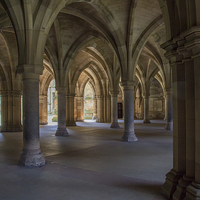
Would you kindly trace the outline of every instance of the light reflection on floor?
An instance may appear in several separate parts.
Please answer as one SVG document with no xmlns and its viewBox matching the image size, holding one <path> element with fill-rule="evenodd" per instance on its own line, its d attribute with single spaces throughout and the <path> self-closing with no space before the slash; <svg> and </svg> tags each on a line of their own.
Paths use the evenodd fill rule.
<svg viewBox="0 0 200 200">
<path fill-rule="evenodd" d="M 87 123 L 88 122 L 96 122 L 96 120 L 91 120 L 93 119 L 89 120 L 88 119 L 83 121 Z"/>
</svg>

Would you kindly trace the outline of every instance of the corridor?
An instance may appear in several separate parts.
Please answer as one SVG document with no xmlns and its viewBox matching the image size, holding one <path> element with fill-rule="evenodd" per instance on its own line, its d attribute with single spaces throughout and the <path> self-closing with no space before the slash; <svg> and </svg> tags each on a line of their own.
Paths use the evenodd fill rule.
<svg viewBox="0 0 200 200">
<path fill-rule="evenodd" d="M 135 120 L 135 126 L 136 134 L 139 140 L 138 142 L 121 142 L 120 138 L 123 132 L 123 121 L 120 122 L 121 129 L 110 129 L 110 124 L 106 123 L 104 124 L 88 122 L 78 122 L 76 127 L 66 127 L 69 133 L 69 137 L 56 137 L 55 133 L 58 126 L 54 125 L 40 126 L 41 148 L 47 164 L 45 166 L 31 169 L 17 166 L 23 143 L 23 133 L 0 133 L 0 173 L 1 177 L 0 186 L 0 200 L 42 200 L 104 200 L 167 200 L 161 193 L 165 179 L 165 175 L 172 166 L 172 132 L 164 131 L 165 121 L 152 120 L 152 124 L 144 124 L 139 120 Z"/>
</svg>

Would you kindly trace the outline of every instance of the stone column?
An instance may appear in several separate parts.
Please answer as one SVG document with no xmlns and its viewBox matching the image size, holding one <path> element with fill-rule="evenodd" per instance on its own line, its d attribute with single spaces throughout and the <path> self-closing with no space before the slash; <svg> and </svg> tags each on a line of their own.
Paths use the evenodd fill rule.
<svg viewBox="0 0 200 200">
<path fill-rule="evenodd" d="M 165 120 L 166 122 L 167 118 L 167 104 L 166 95 L 164 96 L 165 104 L 165 116 L 163 120 Z"/>
<path fill-rule="evenodd" d="M 172 97 L 172 93 L 171 89 L 167 89 L 169 90 L 166 90 L 165 94 L 166 94 L 165 104 L 167 105 L 165 107 L 166 111 L 165 109 L 166 117 L 166 123 L 165 130 L 169 130 L 172 131 L 173 129 L 173 112 Z"/>
<path fill-rule="evenodd" d="M 143 100 L 144 98 L 144 118 L 143 123 L 151 123 L 149 119 L 149 96 L 144 96 Z"/>
<path fill-rule="evenodd" d="M 21 93 L 23 92 L 19 91 L 13 91 L 12 94 L 12 103 L 13 101 L 12 106 L 12 131 L 17 132 L 21 132 L 23 128 L 22 129 L 21 114 Z"/>
<path fill-rule="evenodd" d="M 47 95 L 40 95 L 39 98 L 39 123 L 40 125 L 44 125 L 48 124 L 47 113 Z"/>
<path fill-rule="evenodd" d="M 94 104 L 94 111 L 93 116 L 93 120 L 96 120 L 97 118 L 97 99 L 96 96 L 93 100 Z"/>
<path fill-rule="evenodd" d="M 200 61 L 199 52 L 198 55 L 194 60 L 194 93 L 193 95 L 192 79 L 190 83 L 191 87 L 191 91 L 188 90 L 188 108 L 192 109 L 190 110 L 188 118 L 187 141 L 188 150 L 187 155 L 186 165 L 188 169 L 188 173 L 186 173 L 186 178 L 189 178 L 191 181 L 194 175 L 194 179 L 193 181 L 187 188 L 186 196 L 184 200 L 195 200 L 200 199 L 200 147 L 200 139 L 199 135 L 200 131 L 200 82 L 200 70 L 199 65 Z M 195 101 L 195 104 L 193 102 L 193 97 Z M 193 105 L 196 105 L 194 109 Z M 195 114 L 194 116 L 193 114 L 193 110 Z M 199 48 L 199 43 L 198 45 L 198 50 Z M 189 84 L 188 87 L 189 89 Z M 194 131 L 194 136 L 193 134 Z"/>
<path fill-rule="evenodd" d="M 2 132 L 6 132 L 7 131 L 8 115 L 8 109 L 7 111 L 8 105 L 8 98 L 7 91 L 1 91 L 1 130 Z"/>
<path fill-rule="evenodd" d="M 107 123 L 111 123 L 111 99 L 110 95 L 108 95 L 106 96 L 107 104 L 107 109 L 105 110 L 106 116 L 106 121 Z"/>
<path fill-rule="evenodd" d="M 179 179 L 182 178 L 185 173 L 186 169 L 186 120 L 185 99 L 185 68 L 183 63 L 182 62 L 178 62 L 180 58 L 179 58 L 178 54 L 176 58 L 173 51 L 173 55 L 169 54 L 174 58 L 172 65 L 171 63 L 172 70 L 172 74 L 173 102 L 173 168 L 166 176 L 166 180 L 163 186 L 163 193 L 169 198 L 171 198 L 177 187 Z M 169 47 L 170 47 L 171 50 L 171 44 Z M 174 62 L 175 59 L 176 62 Z"/>
<path fill-rule="evenodd" d="M 65 116 L 67 116 L 66 121 L 66 126 L 76 126 L 76 123 L 74 119 L 74 100 L 75 94 L 69 93 L 67 96 L 66 106 L 67 110 L 66 108 L 67 115 Z"/>
<path fill-rule="evenodd" d="M 134 125 L 134 86 L 135 86 L 134 82 L 122 82 L 122 86 L 124 91 L 124 134 L 122 137 L 122 141 L 128 142 L 131 141 L 138 141 L 138 140 L 135 134 Z"/>
<path fill-rule="evenodd" d="M 2 121 L 1 130 L 3 132 L 20 132 L 22 131 L 21 118 L 21 91 L 3 91 L 5 92 L 1 92 L 2 97 L 1 98 L 1 103 L 2 105 L 1 112 L 2 118 L 1 116 Z"/>
<path fill-rule="evenodd" d="M 22 77 L 23 83 L 23 153 L 22 153 L 18 164 L 21 166 L 42 166 L 45 164 L 45 160 L 42 154 L 40 149 L 39 130 L 39 75 L 35 74 L 23 74 L 23 79 Z"/>
<path fill-rule="evenodd" d="M 104 122 L 103 115 L 103 108 L 104 110 L 103 103 L 103 96 L 100 96 L 100 95 L 96 97 L 97 99 L 97 121 L 95 122 L 99 123 L 103 123 Z"/>
<path fill-rule="evenodd" d="M 77 121 L 82 122 L 84 121 L 83 106 L 83 97 L 77 97 Z"/>
<path fill-rule="evenodd" d="M 195 102 L 194 81 L 194 68 L 193 61 L 188 59 L 185 63 L 185 85 L 186 113 L 186 171 L 184 176 L 179 181 L 179 183 L 175 192 L 173 195 L 173 199 L 175 200 L 179 200 L 184 198 L 186 194 L 186 187 L 194 180 L 195 172 Z"/>
<path fill-rule="evenodd" d="M 56 90 L 57 88 L 58 102 L 58 127 L 55 135 L 58 136 L 68 136 L 68 133 L 66 129 L 66 88 L 62 87 L 57 87 Z"/>
<path fill-rule="evenodd" d="M 111 124 L 110 128 L 120 128 L 119 124 L 118 123 L 118 101 L 117 103 L 118 98 L 118 94 L 119 92 L 110 91 L 111 97 Z"/>
</svg>

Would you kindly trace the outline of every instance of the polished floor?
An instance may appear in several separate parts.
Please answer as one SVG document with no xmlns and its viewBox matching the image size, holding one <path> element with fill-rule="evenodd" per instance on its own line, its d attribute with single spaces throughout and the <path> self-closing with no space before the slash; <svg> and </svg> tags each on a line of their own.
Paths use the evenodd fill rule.
<svg viewBox="0 0 200 200">
<path fill-rule="evenodd" d="M 99 200 L 166 200 L 161 191 L 165 179 L 165 175 L 172 167 L 172 132 L 163 131 L 165 121 L 154 121 L 150 124 L 142 124 L 142 121 L 135 120 L 135 124 L 136 134 L 139 140 L 138 142 L 126 143 L 119 141 L 123 133 L 123 129 L 110 129 L 108 124 L 101 124 L 89 122 L 77 123 L 78 127 L 68 127 L 69 137 L 57 137 L 54 135 L 56 131 L 56 125 L 40 126 L 41 143 L 41 148 L 46 160 L 46 165 L 39 168 L 27 168 L 17 166 L 22 147 L 22 133 L 0 133 L 0 200 Z M 122 120 L 120 124 L 123 128 Z"/>
</svg>

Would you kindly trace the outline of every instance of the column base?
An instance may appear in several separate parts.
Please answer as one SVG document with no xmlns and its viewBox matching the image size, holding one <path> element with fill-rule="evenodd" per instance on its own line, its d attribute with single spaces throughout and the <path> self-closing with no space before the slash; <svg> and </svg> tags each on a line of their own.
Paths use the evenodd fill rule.
<svg viewBox="0 0 200 200">
<path fill-rule="evenodd" d="M 193 183 L 189 185 L 186 189 L 186 198 L 185 196 L 184 200 L 200 200 L 200 184 L 199 184 L 195 182 L 191 182 Z"/>
<path fill-rule="evenodd" d="M 173 200 L 183 200 L 186 195 L 186 189 L 189 184 L 191 184 L 194 179 L 193 178 L 189 178 L 184 175 L 183 178 L 182 178 L 178 181 L 178 185 L 175 192 L 174 192 L 173 196 Z"/>
<path fill-rule="evenodd" d="M 76 122 L 74 121 L 68 121 L 70 122 L 66 122 L 66 126 L 76 126 Z"/>
<path fill-rule="evenodd" d="M 175 170 L 172 169 L 169 173 L 166 174 L 166 180 L 164 184 L 162 189 L 162 193 L 169 198 L 171 198 L 176 189 L 177 185 L 178 185 L 178 181 L 183 177 L 184 173 L 180 173 L 175 171 Z"/>
<path fill-rule="evenodd" d="M 84 118 L 79 117 L 79 118 L 76 119 L 76 122 L 84 122 Z"/>
<path fill-rule="evenodd" d="M 14 125 L 12 126 L 1 126 L 1 132 L 22 132 L 23 130 L 23 126 L 21 125 Z"/>
<path fill-rule="evenodd" d="M 56 134 L 54 135 L 59 136 L 68 136 L 68 133 L 66 129 L 61 128 L 57 128 Z"/>
<path fill-rule="evenodd" d="M 96 122 L 99 123 L 103 123 L 105 122 L 101 119 L 97 118 Z"/>
<path fill-rule="evenodd" d="M 124 134 L 121 139 L 123 142 L 133 142 L 134 140 L 134 142 L 138 141 L 138 139 L 135 134 L 135 132 L 124 132 Z"/>
<path fill-rule="evenodd" d="M 164 129 L 164 130 L 173 131 L 173 122 L 169 122 L 167 123 L 166 124 L 166 125 Z"/>
<path fill-rule="evenodd" d="M 119 124 L 117 123 L 119 122 L 113 122 L 110 127 L 111 128 L 120 128 Z"/>
<path fill-rule="evenodd" d="M 144 121 L 143 119 L 143 123 L 151 123 L 149 119 L 145 119 Z"/>
<path fill-rule="evenodd" d="M 93 116 L 92 120 L 96 120 L 97 118 L 97 116 Z"/>
<path fill-rule="evenodd" d="M 42 153 L 41 153 L 40 149 L 38 150 L 30 150 L 22 149 L 23 153 L 22 153 L 18 163 L 19 166 L 34 167 L 40 167 L 44 165 L 45 165 L 45 158 L 44 158 Z"/>
</svg>

